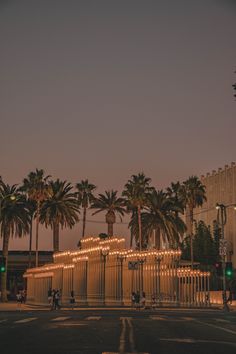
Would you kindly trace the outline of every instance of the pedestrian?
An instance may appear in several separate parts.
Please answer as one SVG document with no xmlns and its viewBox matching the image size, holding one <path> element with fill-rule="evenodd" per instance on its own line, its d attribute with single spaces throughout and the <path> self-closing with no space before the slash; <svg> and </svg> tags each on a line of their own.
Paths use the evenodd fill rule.
<svg viewBox="0 0 236 354">
<path fill-rule="evenodd" d="M 70 297 L 70 302 L 72 310 L 74 310 L 75 302 L 74 292 L 75 291 L 71 290 Z"/>
<path fill-rule="evenodd" d="M 26 301 L 27 293 L 25 289 L 23 289 L 22 294 L 22 301 L 25 305 Z"/>
<path fill-rule="evenodd" d="M 52 290 L 53 289 L 49 288 L 48 293 L 48 302 L 50 306 L 51 310 L 52 308 L 52 301 L 53 299 L 52 294 Z"/>
<path fill-rule="evenodd" d="M 135 307 L 136 297 L 136 293 L 133 291 L 131 294 L 131 305 L 133 309 Z"/>
<path fill-rule="evenodd" d="M 153 292 L 151 299 L 151 306 L 153 310 L 156 306 L 157 304 L 157 303 L 155 294 Z"/>
<path fill-rule="evenodd" d="M 228 300 L 227 298 L 227 303 L 232 304 L 233 296 L 231 289 L 229 292 Z"/>
<path fill-rule="evenodd" d="M 145 309 L 146 301 L 146 296 L 145 292 L 142 292 L 141 303 L 141 304 L 142 309 Z"/>
<path fill-rule="evenodd" d="M 56 294 L 56 290 L 54 288 L 52 291 L 52 299 L 51 306 L 51 310 L 55 310 L 56 299 L 55 298 Z"/>
<path fill-rule="evenodd" d="M 135 299 L 135 303 L 136 309 L 140 309 L 140 294 L 138 290 L 136 293 Z"/>
<path fill-rule="evenodd" d="M 60 299 L 60 295 L 59 290 L 56 290 L 55 297 L 55 310 L 60 309 L 60 304 L 59 303 Z"/>
<path fill-rule="evenodd" d="M 20 291 L 19 290 L 16 296 L 17 302 L 17 306 L 19 309 L 20 310 L 21 310 L 22 302 L 22 295 Z"/>
</svg>

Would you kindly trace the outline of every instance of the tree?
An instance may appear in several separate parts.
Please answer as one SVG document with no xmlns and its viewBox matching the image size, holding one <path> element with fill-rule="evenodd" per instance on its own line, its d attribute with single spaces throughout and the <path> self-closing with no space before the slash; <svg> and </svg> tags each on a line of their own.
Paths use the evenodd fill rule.
<svg viewBox="0 0 236 354">
<path fill-rule="evenodd" d="M 183 214 L 184 212 L 184 205 L 183 200 L 181 194 L 181 185 L 179 181 L 175 183 L 172 182 L 170 186 L 168 188 L 167 186 L 166 192 L 168 197 L 171 198 L 178 209 L 176 212 L 177 214 L 179 213 Z"/>
<path fill-rule="evenodd" d="M 211 266 L 218 260 L 217 247 L 216 243 L 211 233 L 210 226 L 208 226 L 201 220 L 195 223 L 195 231 L 193 237 L 193 241 L 194 259 L 199 262 L 205 265 Z M 191 247 L 190 236 L 187 236 L 184 240 L 182 244 L 182 258 L 191 260 Z"/>
<path fill-rule="evenodd" d="M 43 201 L 40 211 L 40 222 L 45 224 L 46 228 L 49 226 L 53 229 L 53 248 L 54 252 L 59 252 L 59 229 L 65 227 L 72 228 L 78 221 L 79 206 L 77 198 L 76 193 L 71 192 L 73 188 L 71 184 L 65 181 L 61 181 L 58 179 L 55 181 L 49 181 L 49 187 L 50 193 L 47 199 Z"/>
<path fill-rule="evenodd" d="M 10 237 L 16 236 L 17 237 L 21 237 L 29 232 L 29 228 L 30 220 L 29 213 L 27 207 L 25 196 L 20 193 L 16 185 L 11 186 L 6 184 L 0 179 L 0 216 L 1 236 L 3 239 L 3 243 L 2 254 L 6 261 L 6 270 L 7 268 L 7 264 L 9 243 Z M 1 298 L 3 302 L 7 302 L 7 271 L 1 273 Z"/>
<path fill-rule="evenodd" d="M 42 169 L 36 169 L 36 171 L 34 172 L 30 172 L 27 177 L 23 181 L 23 186 L 20 188 L 27 193 L 29 199 L 36 202 L 36 211 L 35 215 L 36 219 L 36 260 L 35 264 L 37 268 L 38 265 L 38 248 L 39 230 L 39 226 L 40 208 L 43 201 L 47 198 L 49 194 L 49 190 L 48 186 L 47 181 L 50 176 L 44 176 L 44 170 Z"/>
<path fill-rule="evenodd" d="M 29 250 L 28 263 L 28 267 L 31 268 L 32 264 L 32 245 L 33 227 L 33 221 L 37 206 L 36 207 L 36 202 L 33 200 L 29 200 L 31 199 L 27 198 L 26 201 L 27 208 L 29 213 L 30 220 L 29 231 Z"/>
<path fill-rule="evenodd" d="M 97 211 L 92 214 L 94 215 L 100 212 L 106 211 L 106 217 L 105 215 L 107 226 L 108 224 L 108 237 L 114 236 L 113 235 L 113 226 L 116 221 L 116 214 L 120 215 L 120 220 L 122 220 L 122 215 L 123 217 L 125 213 L 124 200 L 123 198 L 118 198 L 117 195 L 117 191 L 112 190 L 110 191 L 105 191 L 105 194 L 99 194 L 99 197 L 94 199 L 94 200 L 91 206 L 92 209 L 98 209 Z"/>
<path fill-rule="evenodd" d="M 150 185 L 151 179 L 145 176 L 144 173 L 139 173 L 136 175 L 132 175 L 130 180 L 125 184 L 124 190 L 122 194 L 126 199 L 127 211 L 132 212 L 132 217 L 135 221 L 135 214 L 137 213 L 139 249 L 142 250 L 142 226 L 141 213 L 142 209 L 146 206 L 147 202 L 147 198 L 148 194 L 152 192 L 153 189 Z M 132 243 L 133 235 L 131 231 L 131 245 Z M 137 238 L 136 241 L 137 243 Z"/>
<path fill-rule="evenodd" d="M 93 201 L 95 197 L 94 197 L 93 193 L 96 188 L 96 186 L 88 182 L 88 179 L 84 180 L 80 181 L 82 182 L 76 184 L 76 187 L 78 191 L 78 197 L 79 203 L 83 209 L 83 222 L 82 235 L 82 239 L 85 235 L 86 219 L 86 213 L 88 208 L 91 204 Z"/>
<path fill-rule="evenodd" d="M 203 205 L 204 201 L 206 201 L 206 192 L 205 187 L 202 183 L 197 176 L 192 176 L 187 179 L 187 180 L 183 182 L 180 192 L 181 200 L 183 201 L 185 209 L 186 214 L 187 230 L 188 234 L 190 237 L 191 259 L 191 263 L 193 269 L 193 263 L 194 259 L 193 252 L 193 224 L 194 220 L 193 213 L 195 208 Z"/>
<path fill-rule="evenodd" d="M 218 222 L 216 221 L 218 220 L 214 220 L 213 223 L 213 238 L 215 245 L 216 250 L 218 257 L 219 262 L 221 259 L 221 257 L 219 253 L 220 244 L 220 240 L 222 237 L 221 227 L 220 226 Z"/>
<path fill-rule="evenodd" d="M 160 249 L 160 240 L 161 236 L 168 241 L 173 248 L 178 246 L 183 235 L 186 230 L 185 224 L 178 214 L 182 209 L 175 203 L 174 199 L 170 198 L 167 194 L 161 190 L 159 191 L 153 190 L 153 192 L 148 195 L 148 199 L 146 211 L 142 214 L 145 233 L 147 237 L 155 230 L 155 244 L 156 248 Z"/>
</svg>

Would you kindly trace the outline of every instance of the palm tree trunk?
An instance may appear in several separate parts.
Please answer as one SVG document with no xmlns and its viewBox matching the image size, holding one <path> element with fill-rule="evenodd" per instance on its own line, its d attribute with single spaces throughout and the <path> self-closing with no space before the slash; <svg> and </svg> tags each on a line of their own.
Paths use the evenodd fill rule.
<svg viewBox="0 0 236 354">
<path fill-rule="evenodd" d="M 83 226 L 82 235 L 82 239 L 85 235 L 85 231 L 86 221 L 86 207 L 84 207 L 83 210 Z"/>
<path fill-rule="evenodd" d="M 132 248 L 133 240 L 133 234 L 134 233 L 130 232 L 130 248 Z"/>
<path fill-rule="evenodd" d="M 58 223 L 54 223 L 53 228 L 53 250 L 54 252 L 58 252 L 59 250 L 59 225 Z"/>
<path fill-rule="evenodd" d="M 39 260 L 38 257 L 39 259 L 38 254 L 38 246 L 39 230 L 39 215 L 40 205 L 38 200 L 37 204 L 37 208 L 36 223 L 36 257 L 35 266 L 38 267 Z"/>
<path fill-rule="evenodd" d="M 31 217 L 30 225 L 29 240 L 29 254 L 28 263 L 28 267 L 31 268 L 31 264 L 32 250 L 32 230 L 33 222 L 33 218 Z"/>
<path fill-rule="evenodd" d="M 142 207 L 138 206 L 138 221 L 139 237 L 139 250 L 142 251 L 142 231 L 141 226 L 142 228 L 141 219 L 141 208 Z"/>
<path fill-rule="evenodd" d="M 8 301 L 7 296 L 7 271 L 8 255 L 9 239 L 10 238 L 8 230 L 3 236 L 3 241 L 2 256 L 6 258 L 6 271 L 1 273 L 1 300 L 2 302 L 6 302 Z"/>
<path fill-rule="evenodd" d="M 160 250 L 160 238 L 161 234 L 160 232 L 160 228 L 156 228 L 158 229 L 155 229 L 155 248 L 159 250 Z"/>
<path fill-rule="evenodd" d="M 113 235 L 113 223 L 108 223 L 108 237 L 112 237 Z"/>
</svg>

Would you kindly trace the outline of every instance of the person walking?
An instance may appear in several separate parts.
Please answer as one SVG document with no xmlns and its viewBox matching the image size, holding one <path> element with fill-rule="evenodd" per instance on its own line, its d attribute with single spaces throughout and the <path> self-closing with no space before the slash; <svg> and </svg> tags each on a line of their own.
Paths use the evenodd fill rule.
<svg viewBox="0 0 236 354">
<path fill-rule="evenodd" d="M 56 291 L 54 288 L 52 291 L 52 299 L 51 306 L 51 310 L 55 310 L 56 306 Z"/>
<path fill-rule="evenodd" d="M 52 290 L 53 289 L 49 288 L 48 293 L 48 302 L 50 306 L 51 310 L 52 308 L 52 301 L 53 299 L 52 294 Z"/>
<path fill-rule="evenodd" d="M 136 293 L 133 291 L 131 294 L 131 307 L 134 308 L 135 307 L 136 297 Z"/>
<path fill-rule="evenodd" d="M 60 304 L 59 303 L 60 299 L 60 295 L 59 290 L 56 290 L 55 297 L 55 310 L 60 309 Z"/>
<path fill-rule="evenodd" d="M 136 309 L 140 309 L 140 294 L 138 290 L 136 293 L 135 299 L 135 303 Z"/>
<path fill-rule="evenodd" d="M 17 307 L 21 312 L 22 302 L 22 295 L 20 291 L 19 290 L 16 296 L 17 303 Z"/>
<path fill-rule="evenodd" d="M 74 291 L 72 290 L 71 289 L 70 298 L 71 309 L 74 310 L 75 302 Z"/>
<path fill-rule="evenodd" d="M 142 292 L 141 303 L 141 304 L 142 309 L 145 309 L 146 301 L 146 296 L 145 292 Z"/>
</svg>

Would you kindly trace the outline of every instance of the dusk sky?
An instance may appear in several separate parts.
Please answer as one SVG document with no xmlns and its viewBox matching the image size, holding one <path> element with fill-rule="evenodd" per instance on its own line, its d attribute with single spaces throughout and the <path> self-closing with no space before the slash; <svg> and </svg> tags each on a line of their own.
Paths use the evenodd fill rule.
<svg viewBox="0 0 236 354">
<path fill-rule="evenodd" d="M 121 190 L 130 176 L 142 171 L 152 179 L 152 184 L 158 189 L 168 186 L 171 181 L 183 180 L 194 174 L 201 175 L 235 161 L 236 139 L 236 106 L 232 85 L 236 79 L 236 1 L 232 0 L 121 0 L 117 1 L 87 0 L 0 0 L 0 42 L 1 46 L 0 65 L 0 117 L 1 123 L 0 138 L 1 176 L 8 184 L 21 183 L 25 176 L 36 168 L 42 168 L 54 178 L 66 179 L 74 184 L 85 178 L 98 186 L 97 193 L 111 188 Z M 72 232 L 64 231 L 61 235 L 61 249 L 75 248 L 81 233 L 82 222 Z M 45 232 L 44 227 L 40 232 L 40 249 L 52 249 L 51 232 Z M 88 222 L 87 234 L 106 232 L 106 225 Z M 27 249 L 28 237 L 20 241 L 11 241 L 10 249 Z M 128 235 L 127 224 L 115 226 L 115 233 Z M 92 220 L 103 220 L 105 216 L 97 214 Z"/>
</svg>

